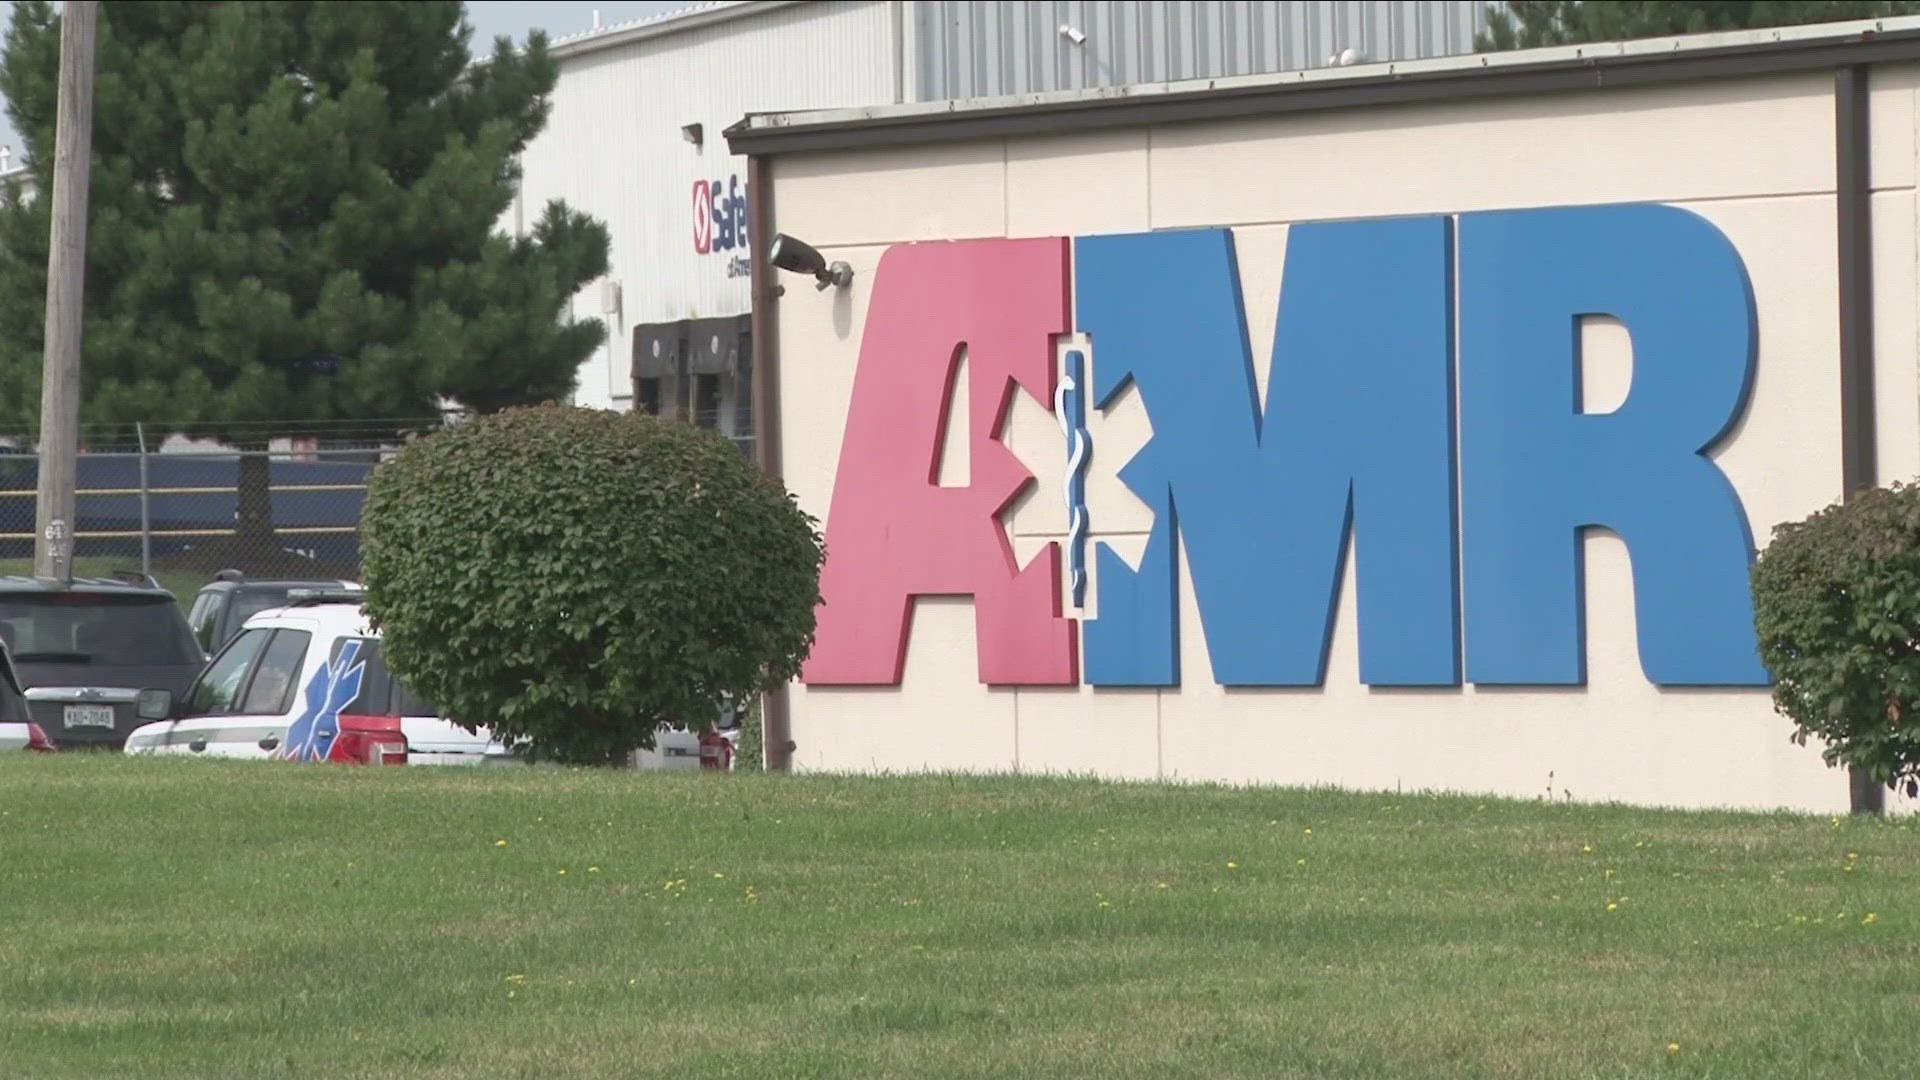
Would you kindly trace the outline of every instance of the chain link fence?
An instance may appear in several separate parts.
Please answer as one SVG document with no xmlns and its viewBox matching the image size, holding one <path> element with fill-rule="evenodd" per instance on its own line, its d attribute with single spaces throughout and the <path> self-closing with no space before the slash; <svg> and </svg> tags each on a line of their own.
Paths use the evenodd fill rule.
<svg viewBox="0 0 1920 1080">
<path fill-rule="evenodd" d="M 458 416 L 422 420 L 293 425 L 229 425 L 218 439 L 182 436 L 167 426 L 143 424 L 83 429 L 77 468 L 73 558 L 75 576 L 104 576 L 130 571 L 146 572 L 186 603 L 221 570 L 237 570 L 252 578 L 356 579 L 359 569 L 358 524 L 371 470 L 398 450 L 408 433 L 433 430 Z M 32 432 L 0 432 L 0 574 L 32 573 L 39 461 Z"/>
<path fill-rule="evenodd" d="M 396 453 L 408 436 L 459 422 L 459 413 L 436 418 L 373 423 L 229 425 L 220 439 L 184 437 L 165 425 L 83 426 L 76 475 L 73 571 L 76 576 L 105 576 L 134 571 L 149 574 L 185 605 L 222 570 L 237 570 L 251 578 L 310 580 L 357 579 L 360 563 L 358 529 L 368 478 L 376 466 Z M 33 567 L 39 462 L 34 433 L 0 430 L 0 575 L 31 575 Z M 721 432 L 752 461 L 754 437 Z"/>
</svg>

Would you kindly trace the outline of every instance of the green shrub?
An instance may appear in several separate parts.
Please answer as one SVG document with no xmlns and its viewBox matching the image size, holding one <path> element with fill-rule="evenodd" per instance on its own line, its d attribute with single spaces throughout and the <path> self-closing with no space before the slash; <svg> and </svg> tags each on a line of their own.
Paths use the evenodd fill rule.
<svg viewBox="0 0 1920 1080">
<path fill-rule="evenodd" d="M 533 757 L 576 763 L 616 763 L 650 741 L 657 725 L 674 721 L 705 728 L 723 695 L 746 695 L 794 677 L 812 642 L 822 548 L 815 521 L 796 507 L 789 494 L 719 435 L 643 415 L 543 405 L 507 410 L 416 440 L 376 471 L 370 482 L 362 524 L 367 605 L 394 671 L 464 724 L 489 726 L 502 737 L 527 739 Z"/>
<path fill-rule="evenodd" d="M 750 706 L 742 727 L 735 753 L 733 768 L 740 771 L 762 771 L 765 767 L 764 762 L 762 720 L 762 700 L 756 697 Z"/>
<path fill-rule="evenodd" d="M 1846 503 L 1828 507 L 1803 521 L 1779 526 L 1752 571 L 1756 622 L 1762 659 L 1774 677 L 1773 703 L 1797 725 L 1794 741 L 1821 740 L 1825 761 L 1861 770 L 1875 782 L 1920 793 L 1920 487 L 1897 484 L 1890 488 L 1864 491 Z"/>
</svg>

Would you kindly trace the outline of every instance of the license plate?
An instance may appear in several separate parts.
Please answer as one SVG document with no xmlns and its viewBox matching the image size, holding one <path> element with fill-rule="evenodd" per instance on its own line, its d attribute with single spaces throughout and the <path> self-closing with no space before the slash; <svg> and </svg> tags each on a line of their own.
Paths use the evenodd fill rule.
<svg viewBox="0 0 1920 1080">
<path fill-rule="evenodd" d="M 114 711 L 111 706 L 89 705 L 65 705 L 63 719 L 65 727 L 70 729 L 88 727 L 112 729 L 114 725 Z"/>
</svg>

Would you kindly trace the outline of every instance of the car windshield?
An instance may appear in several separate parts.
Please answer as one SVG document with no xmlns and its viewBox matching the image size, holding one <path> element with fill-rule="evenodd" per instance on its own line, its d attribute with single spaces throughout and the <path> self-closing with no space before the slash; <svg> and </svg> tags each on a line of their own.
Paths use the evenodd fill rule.
<svg viewBox="0 0 1920 1080">
<path fill-rule="evenodd" d="M 168 596 L 130 594 L 62 593 L 0 595 L 0 632 L 18 663 L 69 663 L 108 666 L 161 666 L 200 663 L 205 659 L 177 604 Z"/>
</svg>

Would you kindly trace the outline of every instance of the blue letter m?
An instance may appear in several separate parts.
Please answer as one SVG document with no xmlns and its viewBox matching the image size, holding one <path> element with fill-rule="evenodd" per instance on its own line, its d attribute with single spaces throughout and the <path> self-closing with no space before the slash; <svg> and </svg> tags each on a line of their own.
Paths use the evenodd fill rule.
<svg viewBox="0 0 1920 1080">
<path fill-rule="evenodd" d="M 1745 272 L 1727 239 L 1696 215 L 1663 206 L 1617 206 L 1466 215 L 1460 249 L 1462 498 L 1456 498 L 1453 244 L 1448 217 L 1301 224 L 1290 228 L 1265 413 L 1259 407 L 1230 232 L 1206 230 L 1091 237 L 1075 241 L 1077 321 L 1093 341 L 1093 399 L 1104 408 L 1130 380 L 1137 387 L 1155 435 L 1119 476 L 1158 515 L 1137 572 L 1103 545 L 1096 556 L 1099 618 L 1085 624 L 1085 674 L 1093 685 L 1177 686 L 1180 555 L 1184 552 L 1216 681 L 1227 686 L 1321 685 L 1349 538 L 1354 553 L 1361 680 L 1374 686 L 1458 685 L 1464 584 L 1468 678 L 1481 683 L 1569 683 L 1584 679 L 1579 531 L 1601 525 L 1621 533 L 1632 555 L 1643 668 L 1656 684 L 1764 684 L 1755 652 L 1746 575 L 1752 552 L 1743 508 L 1707 452 L 1741 412 L 1752 367 L 1752 315 Z M 1634 338 L 1635 372 L 1627 403 L 1611 414 L 1583 415 L 1577 398 L 1579 317 L 1616 315 Z"/>
<path fill-rule="evenodd" d="M 1130 379 L 1141 394 L 1155 436 L 1119 475 L 1158 515 L 1137 574 L 1103 545 L 1097 555 L 1099 618 L 1086 624 L 1086 678 L 1096 685 L 1177 685 L 1177 551 L 1185 549 L 1215 678 L 1227 686 L 1305 686 L 1321 684 L 1348 537 L 1354 535 L 1363 680 L 1384 685 L 1453 685 L 1459 678 L 1454 524 L 1448 220 L 1428 217 L 1294 226 L 1290 229 L 1266 413 L 1259 411 L 1231 236 L 1225 229 L 1081 238 L 1075 246 L 1078 322 L 1093 341 L 1095 403 L 1105 406 Z"/>
</svg>

